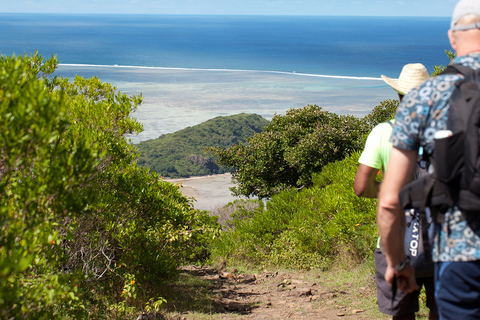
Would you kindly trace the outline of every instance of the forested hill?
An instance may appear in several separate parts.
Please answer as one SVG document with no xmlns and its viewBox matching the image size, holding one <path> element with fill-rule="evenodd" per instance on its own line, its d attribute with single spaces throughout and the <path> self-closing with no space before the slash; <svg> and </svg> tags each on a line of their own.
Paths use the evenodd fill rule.
<svg viewBox="0 0 480 320">
<path fill-rule="evenodd" d="M 205 152 L 205 147 L 221 147 L 226 148 L 238 143 L 246 141 L 247 138 L 258 132 L 262 132 L 264 127 L 270 122 L 257 114 L 247 114 L 243 113 L 231 116 L 217 117 L 195 126 L 189 127 L 174 133 L 163 135 L 156 139 L 141 142 L 136 145 L 141 154 L 138 160 L 138 164 L 160 174 L 161 176 L 173 178 L 208 175 L 228 172 L 229 168 L 217 165 L 213 157 Z"/>
</svg>

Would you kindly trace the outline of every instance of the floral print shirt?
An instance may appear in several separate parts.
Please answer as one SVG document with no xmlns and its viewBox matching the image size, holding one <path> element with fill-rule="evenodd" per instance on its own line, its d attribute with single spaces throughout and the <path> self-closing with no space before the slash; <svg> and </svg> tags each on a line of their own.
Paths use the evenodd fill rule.
<svg viewBox="0 0 480 320">
<path fill-rule="evenodd" d="M 424 82 L 419 88 L 413 89 L 404 97 L 397 111 L 395 124 L 390 141 L 394 147 L 406 150 L 416 150 L 422 145 L 425 153 L 432 154 L 434 146 L 433 137 L 436 131 L 446 129 L 446 122 L 449 110 L 449 99 L 455 87 L 455 82 L 460 79 L 462 75 L 448 74 L 433 77 Z M 456 206 L 446 211 L 444 224 L 436 226 L 436 239 L 432 254 L 433 261 L 437 262 L 458 261 L 469 261 L 480 260 L 480 215 L 472 214 L 468 215 L 460 211 Z M 456 58 L 452 63 L 457 63 L 480 70 L 480 53 L 474 53 Z"/>
</svg>

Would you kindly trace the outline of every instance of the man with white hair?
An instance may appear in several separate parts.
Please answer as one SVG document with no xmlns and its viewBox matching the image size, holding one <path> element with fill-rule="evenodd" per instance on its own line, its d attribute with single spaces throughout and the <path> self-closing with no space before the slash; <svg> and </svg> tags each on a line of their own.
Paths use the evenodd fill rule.
<svg viewBox="0 0 480 320">
<path fill-rule="evenodd" d="M 419 289 L 415 281 L 414 271 L 404 253 L 404 240 L 405 217 L 399 201 L 399 191 L 411 180 L 415 166 L 419 147 L 423 147 L 424 152 L 432 155 L 434 147 L 434 134 L 440 130 L 445 130 L 449 112 L 450 98 L 455 88 L 455 82 L 463 77 L 459 74 L 443 74 L 426 80 L 418 89 L 411 90 L 404 98 L 397 111 L 396 120 L 391 139 L 393 147 L 389 157 L 388 168 L 396 168 L 387 171 L 380 188 L 377 217 L 378 226 L 388 266 L 384 277 L 391 285 L 396 278 L 397 287 L 405 292 L 412 292 Z M 436 239 L 432 252 L 432 257 L 435 264 L 435 293 L 440 319 L 480 319 L 480 213 L 462 212 L 455 204 L 445 212 L 444 221 L 436 225 Z M 457 56 L 453 62 L 476 70 L 480 69 L 480 0 L 462 0 L 457 3 L 452 16 L 451 27 L 448 33 L 449 41 Z"/>
</svg>

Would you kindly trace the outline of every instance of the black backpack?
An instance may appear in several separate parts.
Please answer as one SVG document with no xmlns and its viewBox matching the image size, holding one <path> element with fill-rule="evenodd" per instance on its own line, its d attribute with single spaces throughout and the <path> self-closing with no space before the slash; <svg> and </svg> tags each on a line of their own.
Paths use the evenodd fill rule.
<svg viewBox="0 0 480 320">
<path fill-rule="evenodd" d="M 430 158 L 434 171 L 423 178 L 411 182 L 402 189 L 399 196 L 403 209 L 415 208 L 421 212 L 422 227 L 427 224 L 425 211 L 427 207 L 431 208 L 435 221 L 442 222 L 445 210 L 454 205 L 458 206 L 462 211 L 480 213 L 480 157 L 479 150 L 480 118 L 480 70 L 475 70 L 458 64 L 454 64 L 447 67 L 443 74 L 460 74 L 464 77 L 455 83 L 455 88 L 450 99 L 450 106 L 446 129 L 442 132 L 444 137 L 434 138 L 434 150 Z M 423 229 L 424 248 L 427 258 L 431 259 L 426 231 Z"/>
<path fill-rule="evenodd" d="M 433 277 L 434 266 L 428 253 L 429 248 L 433 246 L 434 236 L 434 226 L 432 217 L 429 209 L 425 208 L 425 223 L 422 223 L 422 213 L 417 209 L 412 208 L 405 210 L 406 225 L 404 243 L 405 255 L 410 257 L 410 261 L 415 270 L 416 276 L 422 278 L 429 277 Z M 421 147 L 418 154 L 417 163 L 413 177 L 413 181 L 422 179 L 428 175 L 428 169 L 430 165 L 428 158 L 424 156 L 422 147 Z M 428 238 L 424 239 L 422 230 L 425 230 Z M 394 125 L 389 121 L 387 121 L 392 126 Z M 425 247 L 427 247 L 427 254 L 425 251 Z M 423 243 L 427 241 L 427 246 Z"/>
<path fill-rule="evenodd" d="M 452 135 L 442 139 L 435 139 L 434 158 L 436 162 L 435 168 L 437 180 L 446 185 L 452 202 L 465 212 L 480 212 L 480 163 L 479 144 L 480 122 L 480 70 L 476 70 L 460 65 L 452 65 L 449 72 L 461 73 L 465 78 L 458 81 L 450 101 L 450 107 L 447 125 L 447 129 L 452 131 Z"/>
<path fill-rule="evenodd" d="M 429 251 L 434 241 L 434 225 L 430 209 L 426 208 L 424 214 L 418 209 L 413 208 L 405 211 L 406 222 L 404 243 L 405 255 L 410 257 L 410 262 L 414 268 L 416 277 L 419 278 L 433 277 L 434 273 L 434 268 Z M 428 170 L 430 162 L 427 158 L 423 157 L 423 149 L 422 152 L 419 156 L 414 174 L 413 181 L 420 179 L 422 179 L 428 175 Z M 427 230 L 424 237 L 423 230 Z M 428 251 L 424 251 L 426 247 Z"/>
</svg>

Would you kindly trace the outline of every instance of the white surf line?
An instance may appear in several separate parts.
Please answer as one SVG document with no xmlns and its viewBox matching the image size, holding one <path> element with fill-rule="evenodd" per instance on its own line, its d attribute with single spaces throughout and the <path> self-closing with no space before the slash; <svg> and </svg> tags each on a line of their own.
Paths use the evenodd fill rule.
<svg viewBox="0 0 480 320">
<path fill-rule="evenodd" d="M 142 69 L 165 70 L 194 71 L 210 71 L 233 72 L 253 72 L 270 73 L 292 75 L 307 76 L 311 77 L 330 78 L 340 79 L 361 80 L 365 80 L 384 81 L 380 78 L 370 77 L 340 76 L 341 75 L 323 75 L 302 73 L 281 71 L 257 70 L 226 69 L 218 69 L 200 68 L 160 67 L 136 66 L 112 65 L 106 65 L 84 64 L 58 64 L 59 66 L 80 67 L 92 67 L 115 68 L 127 68 Z"/>
</svg>

